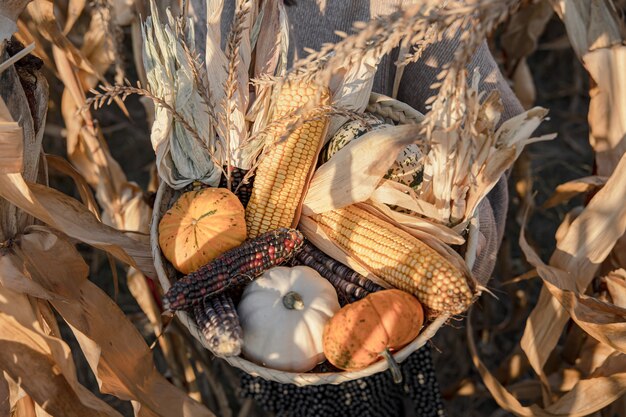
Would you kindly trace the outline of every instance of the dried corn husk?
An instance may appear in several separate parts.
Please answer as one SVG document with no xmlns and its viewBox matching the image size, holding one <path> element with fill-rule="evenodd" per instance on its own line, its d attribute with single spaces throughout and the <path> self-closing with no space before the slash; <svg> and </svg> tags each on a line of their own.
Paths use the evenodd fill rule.
<svg viewBox="0 0 626 417">
<path fill-rule="evenodd" d="M 186 34 L 186 39 L 181 39 L 182 34 L 176 30 L 176 23 L 171 13 L 167 11 L 166 21 L 160 21 L 155 4 L 151 1 L 152 15 L 146 21 L 142 29 L 144 44 L 144 61 L 149 87 L 152 93 L 163 100 L 186 120 L 197 135 L 189 131 L 173 117 L 171 111 L 155 102 L 155 120 L 152 126 L 151 141 L 156 154 L 157 168 L 162 179 L 175 189 L 179 189 L 197 180 L 212 186 L 218 186 L 220 177 L 224 150 L 215 133 L 215 127 L 209 123 L 209 105 L 202 100 L 195 83 L 192 66 L 184 51 L 183 42 L 189 45 L 194 45 L 194 35 L 191 29 Z M 191 28 L 191 23 L 185 26 Z"/>
<path fill-rule="evenodd" d="M 623 139 L 626 134 L 626 95 L 622 94 L 626 87 L 626 47 L 623 43 L 623 37 L 621 29 L 623 25 L 611 2 L 604 0 L 552 0 L 555 9 L 564 22 L 570 42 L 579 59 L 583 62 L 593 81 L 590 93 L 591 98 L 589 112 L 590 142 L 596 152 L 598 175 L 609 176 L 626 150 L 626 143 Z"/>
</svg>

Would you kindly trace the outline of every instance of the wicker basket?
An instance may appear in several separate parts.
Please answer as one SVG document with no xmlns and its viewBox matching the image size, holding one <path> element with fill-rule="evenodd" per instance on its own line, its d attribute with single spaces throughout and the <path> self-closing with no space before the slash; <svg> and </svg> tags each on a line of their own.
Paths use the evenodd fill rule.
<svg viewBox="0 0 626 417">
<path fill-rule="evenodd" d="M 387 361 L 382 360 L 362 370 L 347 372 L 311 373 L 297 373 L 280 371 L 264 367 L 240 357 L 224 357 L 227 362 L 251 375 L 286 384 L 294 384 L 298 386 L 330 384 L 337 384 L 370 376 L 388 369 L 389 365 Z M 153 258 L 159 281 L 164 291 L 170 289 L 172 278 L 177 273 L 169 262 L 164 259 L 158 243 L 158 225 L 162 216 L 177 196 L 178 192 L 172 189 L 162 182 L 158 189 L 155 201 L 150 234 Z M 368 104 L 367 111 L 391 120 L 399 124 L 407 124 L 418 123 L 423 119 L 423 115 L 406 104 L 383 95 L 372 93 Z M 395 353 L 393 357 L 396 362 L 400 363 L 434 336 L 441 326 L 449 319 L 449 315 L 442 315 L 430 323 L 411 343 Z M 470 222 L 465 259 L 470 271 L 474 263 L 477 246 L 477 217 Z M 198 341 L 206 347 L 203 336 L 193 319 L 183 311 L 177 311 L 176 314 L 182 323 Z"/>
</svg>

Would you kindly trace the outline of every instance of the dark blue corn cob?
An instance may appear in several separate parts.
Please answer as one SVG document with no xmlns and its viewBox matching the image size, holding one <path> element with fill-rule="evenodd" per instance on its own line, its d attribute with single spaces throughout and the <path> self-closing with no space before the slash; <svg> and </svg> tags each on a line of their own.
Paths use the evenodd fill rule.
<svg viewBox="0 0 626 417">
<path fill-rule="evenodd" d="M 281 264 L 294 255 L 302 246 L 304 239 L 302 233 L 294 229 L 284 228 L 279 228 L 263 234 L 253 239 L 247 240 L 237 247 L 226 252 L 217 258 L 195 271 L 185 276 L 173 284 L 164 296 L 164 305 L 166 309 L 174 311 L 188 308 L 201 302 L 205 297 L 217 294 L 228 288 L 248 283 L 268 269 Z"/>
<path fill-rule="evenodd" d="M 240 355 L 243 342 L 243 334 L 242 330 L 234 303 L 230 295 L 226 293 L 221 293 L 211 297 L 207 297 L 200 303 L 194 305 L 194 314 L 198 325 L 203 334 L 206 344 L 215 355 L 224 357 Z"/>
<path fill-rule="evenodd" d="M 252 194 L 253 181 L 254 177 L 253 176 L 246 179 L 246 182 L 243 182 L 245 176 L 248 171 L 237 167 L 232 167 L 230 175 L 231 177 L 231 189 L 236 196 L 238 197 L 245 209 Z M 223 174 L 219 186 L 221 188 L 227 188 L 227 179 Z"/>
<path fill-rule="evenodd" d="M 345 298 L 347 302 L 353 302 L 361 299 L 370 293 L 382 290 L 384 288 L 327 255 L 308 241 L 303 244 L 302 250 L 297 253 L 295 259 L 296 262 L 310 267 L 314 269 L 330 282 L 335 288 L 339 294 Z"/>
</svg>

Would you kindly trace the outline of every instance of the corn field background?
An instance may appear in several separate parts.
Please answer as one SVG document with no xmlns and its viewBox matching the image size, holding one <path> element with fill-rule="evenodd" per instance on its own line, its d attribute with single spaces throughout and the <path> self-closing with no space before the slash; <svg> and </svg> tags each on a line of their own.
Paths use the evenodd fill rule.
<svg viewBox="0 0 626 417">
<path fill-rule="evenodd" d="M 11 13 L 29 2 L 3 1 L 3 18 L 16 20 L 16 36 L 0 49 L 0 184 L 3 242 L 0 246 L 0 416 L 267 416 L 254 402 L 237 397 L 237 372 L 201 348 L 177 320 L 166 326 L 160 314 L 159 285 L 152 268 L 147 237 L 153 201 L 158 182 L 150 134 L 155 109 L 149 97 L 133 95 L 94 110 L 85 103 L 98 85 L 146 84 L 141 55 L 140 17 L 149 15 L 149 4 L 140 0 L 34 0 L 18 18 Z M 525 109 L 537 105 L 550 109 L 549 120 L 541 125 L 537 134 L 557 133 L 557 139 L 528 146 L 509 175 L 510 204 L 505 236 L 489 291 L 478 300 L 468 315 L 445 326 L 432 340 L 435 366 L 449 416 L 570 416 L 626 417 L 626 200 L 626 53 L 624 19 L 626 2 L 617 0 L 529 0 L 488 37 L 489 47 Z M 15 121 L 22 125 L 24 160 L 16 167 L 15 150 L 10 147 L 17 135 Z M 34 44 L 32 54 L 6 67 L 2 63 Z M 163 1 L 158 7 L 180 13 L 181 3 Z M 570 283 L 559 273 L 569 271 Z"/>
</svg>

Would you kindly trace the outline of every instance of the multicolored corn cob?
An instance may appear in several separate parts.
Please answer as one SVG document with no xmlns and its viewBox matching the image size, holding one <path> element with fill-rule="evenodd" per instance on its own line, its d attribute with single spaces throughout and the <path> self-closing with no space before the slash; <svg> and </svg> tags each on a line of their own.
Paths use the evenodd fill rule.
<svg viewBox="0 0 626 417">
<path fill-rule="evenodd" d="M 228 288 L 249 282 L 260 275 L 269 268 L 282 264 L 296 253 L 303 244 L 304 238 L 301 232 L 294 229 L 280 228 L 266 233 L 254 239 L 247 240 L 239 246 L 226 252 L 201 268 L 175 282 L 164 296 L 164 308 L 174 311 L 188 308 L 201 302 L 205 297 L 217 294 Z"/>
<path fill-rule="evenodd" d="M 440 313 L 460 314 L 468 308 L 473 299 L 473 293 L 466 276 L 436 251 L 406 232 L 379 218 L 359 207 L 354 205 L 312 216 L 327 236 L 343 250 L 368 268 L 379 277 L 395 287 L 413 294 L 431 311 L 431 316 Z"/>
<path fill-rule="evenodd" d="M 279 137 L 269 137 L 267 143 L 268 148 L 259 163 L 251 197 L 246 210 L 246 222 L 248 234 L 250 238 L 279 227 L 292 227 L 311 171 L 315 165 L 317 156 L 323 140 L 328 118 L 307 122 L 293 131 L 286 139 L 278 143 Z M 315 86 L 293 83 L 283 86 L 275 104 L 273 116 L 274 120 L 284 117 L 307 104 L 311 100 L 320 97 L 319 105 L 326 105 L 330 101 L 327 89 L 321 92 Z M 283 129 L 277 128 L 275 132 L 282 133 Z"/>
<path fill-rule="evenodd" d="M 322 252 L 309 242 L 305 242 L 301 250 L 296 254 L 295 259 L 298 263 L 308 266 L 314 269 L 330 282 L 341 296 L 349 303 L 362 299 L 367 295 L 373 292 L 385 289 Z"/>
<path fill-rule="evenodd" d="M 221 293 L 211 297 L 206 297 L 201 303 L 194 305 L 194 313 L 196 321 L 202 332 L 207 345 L 216 356 L 229 357 L 240 355 L 243 342 L 243 334 L 242 330 L 234 303 L 230 295 L 226 293 Z"/>
<path fill-rule="evenodd" d="M 239 199 L 244 207 L 245 208 L 249 201 L 252 194 L 252 191 L 254 176 L 248 178 L 246 183 L 242 183 L 245 176 L 248 171 L 237 167 L 231 167 L 231 188 L 234 193 Z M 227 178 L 223 175 L 220 182 L 219 187 L 222 188 L 227 188 Z"/>
</svg>

